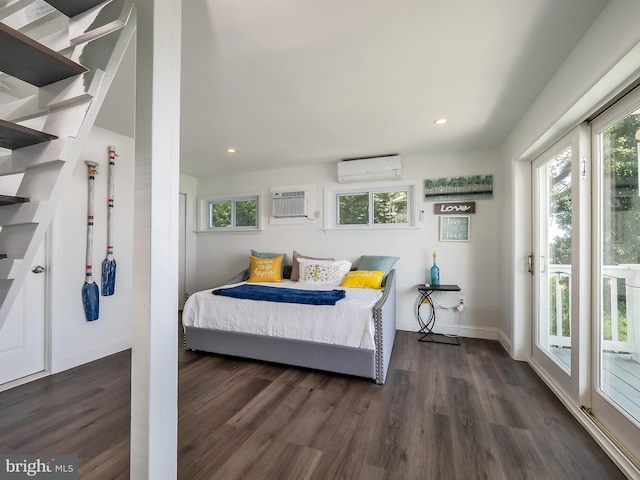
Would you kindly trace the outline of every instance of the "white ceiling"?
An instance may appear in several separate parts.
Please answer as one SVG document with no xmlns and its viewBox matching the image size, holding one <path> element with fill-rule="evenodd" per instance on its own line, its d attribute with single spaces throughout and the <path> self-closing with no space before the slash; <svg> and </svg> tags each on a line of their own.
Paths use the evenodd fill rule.
<svg viewBox="0 0 640 480">
<path fill-rule="evenodd" d="M 496 147 L 502 142 L 609 0 L 191 0 L 183 2 L 183 28 L 181 134 L 181 172 L 196 176 L 334 162 L 340 159 L 395 153 L 407 155 Z M 135 66 L 133 48 L 129 49 L 96 124 L 132 136 L 134 96 L 132 78 Z M 450 120 L 446 126 L 435 126 L 433 120 L 444 116 Z M 232 156 L 224 150 L 234 146 L 238 152 Z"/>
</svg>

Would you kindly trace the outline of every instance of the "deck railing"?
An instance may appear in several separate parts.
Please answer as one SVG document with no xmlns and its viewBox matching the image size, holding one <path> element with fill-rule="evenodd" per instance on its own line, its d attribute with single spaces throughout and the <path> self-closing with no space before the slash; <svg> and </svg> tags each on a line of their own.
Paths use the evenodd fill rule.
<svg viewBox="0 0 640 480">
<path fill-rule="evenodd" d="M 603 266 L 603 297 L 601 303 L 603 311 L 604 326 L 602 347 L 604 351 L 631 353 L 636 359 L 640 351 L 640 265 L 636 264 Z M 554 326 L 554 331 L 549 333 L 549 345 L 561 347 L 570 347 L 570 315 L 562 315 L 568 304 L 570 309 L 569 297 L 571 290 L 571 269 L 569 265 L 561 265 L 551 264 L 548 271 L 551 293 L 549 298 L 553 300 L 553 305 L 549 306 L 548 312 L 557 319 Z M 625 307 L 621 312 L 620 305 Z"/>
</svg>

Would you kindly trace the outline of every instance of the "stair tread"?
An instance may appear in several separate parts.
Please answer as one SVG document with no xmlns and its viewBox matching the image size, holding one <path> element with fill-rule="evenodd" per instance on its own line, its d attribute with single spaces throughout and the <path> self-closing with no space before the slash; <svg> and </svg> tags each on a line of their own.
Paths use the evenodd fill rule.
<svg viewBox="0 0 640 480">
<path fill-rule="evenodd" d="M 17 124 L 0 119 L 0 147 L 10 149 L 12 150 L 39 143 L 50 141 L 58 138 L 54 135 L 39 131 Z"/>
<path fill-rule="evenodd" d="M 0 22 L 0 50 L 4 52 L 0 59 L 0 71 L 36 86 L 41 87 L 87 71 L 85 67 L 74 62 L 16 30 Z"/>
<path fill-rule="evenodd" d="M 103 0 L 44 0 L 49 4 L 67 16 L 72 17 L 88 10 L 105 1 Z"/>
<path fill-rule="evenodd" d="M 14 196 L 4 195 L 0 195 L 0 206 L 2 206 L 22 203 L 29 202 L 30 199 L 25 197 Z"/>
</svg>

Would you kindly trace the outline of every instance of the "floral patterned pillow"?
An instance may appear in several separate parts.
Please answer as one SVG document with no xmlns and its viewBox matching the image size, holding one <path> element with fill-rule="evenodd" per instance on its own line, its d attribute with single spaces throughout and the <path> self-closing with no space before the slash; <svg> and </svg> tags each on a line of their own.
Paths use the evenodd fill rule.
<svg viewBox="0 0 640 480">
<path fill-rule="evenodd" d="M 351 262 L 344 260 L 335 261 L 306 259 L 299 258 L 300 274 L 299 283 L 307 284 L 326 285 L 340 285 L 344 280 L 351 267 Z"/>
</svg>

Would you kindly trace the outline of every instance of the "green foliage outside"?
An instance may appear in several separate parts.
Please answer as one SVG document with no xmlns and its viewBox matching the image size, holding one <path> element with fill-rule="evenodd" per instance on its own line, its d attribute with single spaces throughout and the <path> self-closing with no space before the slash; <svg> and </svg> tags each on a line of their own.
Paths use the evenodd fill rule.
<svg viewBox="0 0 640 480">
<path fill-rule="evenodd" d="M 338 223 L 341 225 L 366 225 L 369 221 L 369 194 L 351 194 L 347 195 L 339 195 L 339 216 Z"/>
<path fill-rule="evenodd" d="M 618 293 L 618 340 L 623 342 L 627 340 L 627 332 L 626 297 L 624 294 L 625 290 L 625 279 L 604 278 L 603 281 L 603 327 L 602 338 L 605 340 L 613 340 L 612 329 L 611 306 L 611 286 L 612 282 L 617 282 Z"/>
<path fill-rule="evenodd" d="M 551 294 L 549 318 L 549 335 L 556 335 L 558 323 L 558 321 L 561 321 L 562 329 L 562 336 L 566 337 L 570 336 L 570 317 L 569 294 L 569 277 L 557 275 L 550 276 L 551 291 L 550 289 Z M 561 310 L 560 314 L 561 318 L 558 318 L 558 313 L 556 309 L 557 293 L 559 289 L 561 293 Z"/>
<path fill-rule="evenodd" d="M 338 225 L 367 225 L 371 223 L 376 224 L 406 224 L 408 220 L 407 214 L 408 208 L 407 191 L 364 193 L 338 195 Z"/>
<path fill-rule="evenodd" d="M 218 203 L 210 203 L 210 223 L 209 228 L 225 228 L 231 227 L 231 202 L 222 202 Z"/>
<path fill-rule="evenodd" d="M 215 202 L 210 203 L 210 221 L 209 228 L 253 227 L 257 225 L 257 204 L 256 200 L 237 200 L 239 201 Z M 235 212 L 235 218 L 233 218 L 232 212 Z"/>
<path fill-rule="evenodd" d="M 640 127 L 640 115 L 634 114 L 626 117 L 615 124 L 605 132 L 603 140 L 604 163 L 605 167 L 604 176 L 605 189 L 609 189 L 612 208 L 605 210 L 604 260 L 604 265 L 631 264 L 640 264 L 640 198 L 638 194 L 638 142 L 634 136 Z"/>
<path fill-rule="evenodd" d="M 373 214 L 374 224 L 390 224 L 407 223 L 407 191 L 400 191 L 398 192 L 393 192 L 375 193 L 373 196 Z"/>
<path fill-rule="evenodd" d="M 242 201 L 235 201 L 235 207 L 236 227 L 257 226 L 257 204 L 255 200 L 246 200 Z"/>
<path fill-rule="evenodd" d="M 640 114 L 632 114 L 617 122 L 604 132 L 602 136 L 604 163 L 604 190 L 605 199 L 603 213 L 603 265 L 636 264 L 640 263 L 640 203 L 638 179 L 639 146 L 635 136 L 640 127 Z M 550 170 L 552 185 L 549 213 L 556 234 L 550 244 L 550 263 L 564 265 L 571 264 L 571 207 L 570 164 L 567 160 L 566 152 L 562 152 L 556 164 L 551 161 Z M 627 340 L 627 319 L 625 279 L 618 279 L 618 333 L 620 342 Z M 603 280 L 603 338 L 607 340 L 612 338 L 611 330 L 610 279 Z M 563 297 L 563 333 L 568 328 L 569 318 L 564 312 L 569 310 L 569 294 Z M 555 332 L 555 298 L 552 298 L 550 332 Z M 551 292 L 555 296 L 555 281 L 552 277 Z"/>
</svg>

